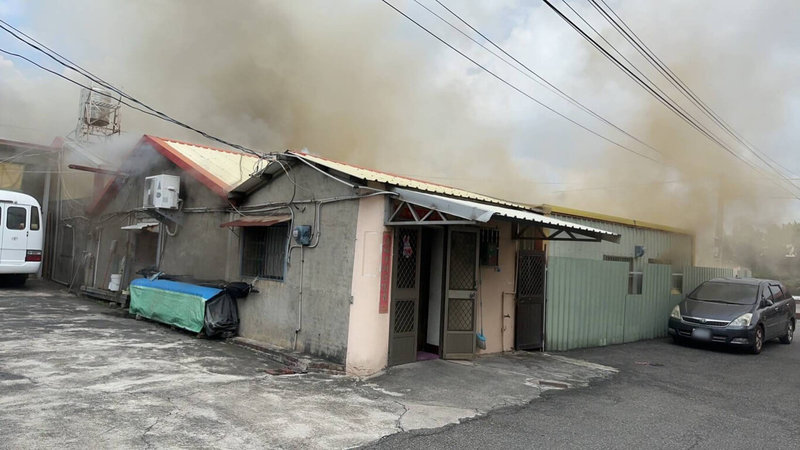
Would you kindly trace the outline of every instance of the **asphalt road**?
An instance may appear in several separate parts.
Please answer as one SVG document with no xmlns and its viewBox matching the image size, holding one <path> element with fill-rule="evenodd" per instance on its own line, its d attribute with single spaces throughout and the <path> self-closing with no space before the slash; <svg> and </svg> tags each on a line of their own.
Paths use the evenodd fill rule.
<svg viewBox="0 0 800 450">
<path fill-rule="evenodd" d="M 568 352 L 563 355 L 619 368 L 620 372 L 613 378 L 595 383 L 586 388 L 546 394 L 524 406 L 496 410 L 483 417 L 435 430 L 396 434 L 385 438 L 371 447 L 378 448 L 549 448 L 799 448 L 800 438 L 800 341 L 788 346 L 771 340 L 759 356 L 708 346 L 676 346 L 669 340 L 655 340 L 630 344 Z"/>
</svg>

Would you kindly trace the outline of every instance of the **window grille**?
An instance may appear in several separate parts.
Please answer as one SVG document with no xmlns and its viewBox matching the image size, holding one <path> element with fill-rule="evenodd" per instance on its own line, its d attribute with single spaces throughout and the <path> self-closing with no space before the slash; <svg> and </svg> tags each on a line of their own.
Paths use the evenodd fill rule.
<svg viewBox="0 0 800 450">
<path fill-rule="evenodd" d="M 286 245 L 288 237 L 288 224 L 280 224 L 267 227 L 244 227 L 242 235 L 242 257 L 241 272 L 242 276 L 278 280 L 284 280 L 284 266 L 286 254 Z"/>
</svg>

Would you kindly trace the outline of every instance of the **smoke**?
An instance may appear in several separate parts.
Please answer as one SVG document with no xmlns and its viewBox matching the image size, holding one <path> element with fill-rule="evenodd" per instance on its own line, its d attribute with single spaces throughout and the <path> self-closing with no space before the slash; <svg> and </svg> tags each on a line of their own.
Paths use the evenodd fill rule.
<svg viewBox="0 0 800 450">
<path fill-rule="evenodd" d="M 778 222 L 792 216 L 784 204 L 770 198 L 786 194 L 681 122 L 591 48 L 548 9 L 538 4 L 446 2 L 549 80 L 628 131 L 662 151 L 660 156 L 588 117 L 500 63 L 407 0 L 394 3 L 510 81 L 591 128 L 663 161 L 663 166 L 627 153 L 553 115 L 475 68 L 378 1 L 236 2 L 174 0 L 166 3 L 152 0 L 135 2 L 38 2 L 22 7 L 18 20 L 23 28 L 149 104 L 212 133 L 261 151 L 307 148 L 324 156 L 533 204 L 552 203 L 687 228 L 709 237 L 714 231 L 719 192 L 725 197 L 726 221 Z M 675 0 L 655 8 L 647 2 L 610 3 L 665 62 L 710 105 L 747 138 L 783 164 L 793 163 L 790 151 L 800 140 L 792 125 L 800 118 L 800 91 L 795 75 L 800 66 L 797 46 L 799 9 L 789 2 L 732 5 L 725 1 L 704 2 L 702 10 L 691 0 Z M 78 88 L 0 58 L 0 121 L 19 126 L 22 118 L 48 133 L 45 141 L 74 127 Z M 132 134 L 146 133 L 203 143 L 198 135 L 124 108 L 121 127 Z M 642 69 L 648 67 L 585 3 L 572 5 Z M 666 89 L 667 83 L 648 69 L 648 74 Z M 2 134 L 13 135 L 21 130 L 0 127 Z"/>
</svg>

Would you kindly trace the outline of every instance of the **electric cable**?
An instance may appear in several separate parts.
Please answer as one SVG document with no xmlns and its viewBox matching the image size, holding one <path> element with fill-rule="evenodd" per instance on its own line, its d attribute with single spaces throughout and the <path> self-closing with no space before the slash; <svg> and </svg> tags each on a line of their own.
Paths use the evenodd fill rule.
<svg viewBox="0 0 800 450">
<path fill-rule="evenodd" d="M 258 157 L 263 157 L 264 153 L 258 152 L 244 146 L 230 142 L 182 122 L 140 101 L 83 68 L 26 34 L 4 21 L 0 18 L 0 28 L 20 41 L 50 58 L 57 63 L 69 69 L 110 90 L 150 111 L 148 114 L 197 133 L 204 137 Z M 3 53 L 22 58 L 39 67 L 46 70 L 44 67 L 21 55 L 3 51 Z M 96 93 L 107 96 L 109 94 L 82 86 Z M 126 103 L 122 103 L 141 112 L 146 112 L 141 109 Z M 49 70 L 47 71 L 56 74 L 56 72 Z M 25 40 L 23 36 L 31 40 Z"/>
<path fill-rule="evenodd" d="M 800 200 L 800 196 L 791 191 L 766 174 L 761 168 L 741 156 L 730 148 L 718 137 L 705 127 L 689 114 L 682 111 L 682 108 L 674 103 L 674 100 L 665 95 L 660 95 L 658 91 L 638 77 L 632 70 L 623 64 L 563 13 L 548 0 L 541 0 L 546 4 L 563 20 L 621 70 L 674 113 L 710 140 L 715 143 L 728 153 L 757 172 L 770 178 L 777 186 L 793 195 Z M 792 183 L 792 187 L 798 187 Z"/>
<path fill-rule="evenodd" d="M 688 87 L 689 86 L 667 66 L 604 0 L 600 0 L 608 11 L 604 10 L 596 0 L 587 0 L 605 19 L 619 33 L 644 57 L 649 64 L 653 67 L 700 110 L 737 141 L 751 152 L 760 160 L 788 181 L 794 174 L 765 153 L 754 146 L 724 120 Z"/>
<path fill-rule="evenodd" d="M 420 28 L 434 38 L 452 50 L 502 83 L 546 109 L 590 133 L 620 148 L 652 161 L 658 164 L 664 164 L 658 160 L 615 141 L 593 130 L 547 105 L 497 74 L 456 48 L 448 42 L 402 11 L 387 0 L 380 0 L 385 4 Z"/>
<path fill-rule="evenodd" d="M 508 52 L 439 0 L 435 1 L 457 19 L 494 47 L 527 71 L 527 74 L 521 69 L 496 53 L 477 40 L 454 25 L 449 21 L 429 8 L 418 0 L 413 0 L 419 5 L 448 25 L 452 28 L 502 61 L 506 64 L 530 79 L 536 82 L 580 109 L 617 130 L 655 152 L 664 155 L 661 151 L 644 141 L 623 129 L 566 93 Z"/>
</svg>

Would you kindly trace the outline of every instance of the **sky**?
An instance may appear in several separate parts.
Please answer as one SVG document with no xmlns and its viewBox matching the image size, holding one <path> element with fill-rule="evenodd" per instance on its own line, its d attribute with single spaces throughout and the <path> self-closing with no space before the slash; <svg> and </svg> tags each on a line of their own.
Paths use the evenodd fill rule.
<svg viewBox="0 0 800 450">
<path fill-rule="evenodd" d="M 467 60 L 379 0 L 235 2 L 202 0 L 73 2 L 0 0 L 0 17 L 141 100 L 185 122 L 233 142 L 266 152 L 305 148 L 320 155 L 532 204 L 555 204 L 672 225 L 706 233 L 712 229 L 721 194 L 728 228 L 741 221 L 762 224 L 800 220 L 799 188 L 791 187 L 770 169 L 753 170 L 739 160 L 761 163 L 745 148 L 717 128 L 662 78 L 586 0 L 568 0 L 580 18 L 561 0 L 552 3 L 591 35 L 584 19 L 669 96 L 725 140 L 734 156 L 687 125 L 605 58 L 541 1 L 440 1 L 543 78 L 650 147 L 645 146 L 567 102 L 532 80 L 530 73 L 509 66 L 424 9 L 423 5 L 466 32 L 471 31 L 434 0 L 390 0 L 397 8 L 525 94 L 520 93 Z M 708 0 L 606 1 L 657 56 L 727 123 L 790 177 L 800 177 L 800 126 L 800 26 L 800 3 L 780 1 Z M 42 143 L 70 133 L 77 120 L 79 88 L 8 55 L 0 55 L 0 137 Z M 130 135 L 146 133 L 210 144 L 195 133 L 124 108 L 121 128 Z M 0 30 L 0 48 L 35 57 L 35 52 Z M 37 61 L 77 80 L 78 76 L 38 56 Z M 600 138 L 541 105 L 543 104 L 607 139 Z M 608 141 L 622 144 L 645 158 Z"/>
</svg>

